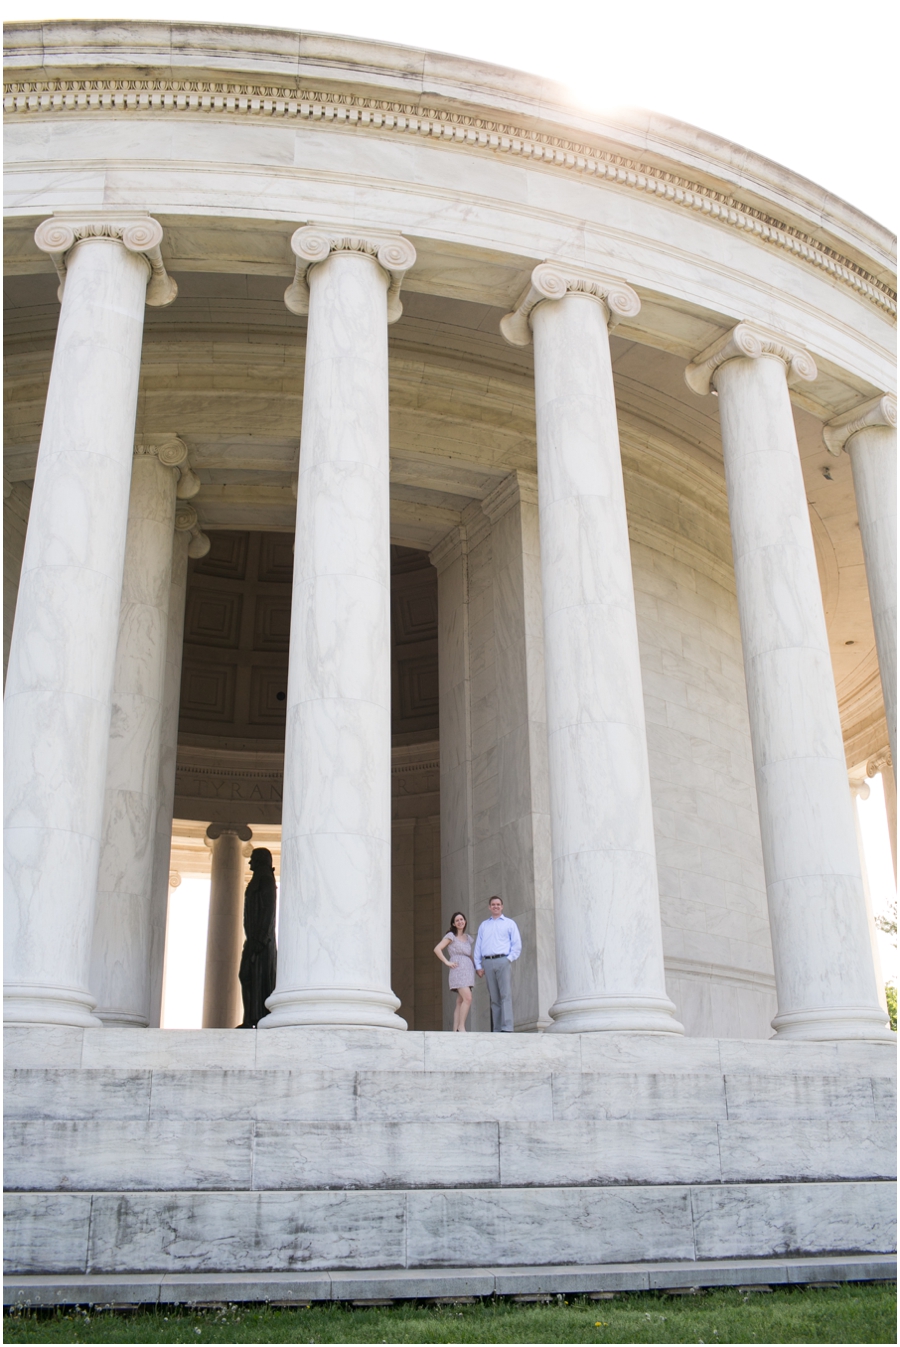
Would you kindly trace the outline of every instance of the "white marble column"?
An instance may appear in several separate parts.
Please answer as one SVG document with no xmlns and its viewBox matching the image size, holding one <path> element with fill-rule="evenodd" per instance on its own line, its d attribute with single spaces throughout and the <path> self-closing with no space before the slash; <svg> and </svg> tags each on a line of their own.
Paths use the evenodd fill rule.
<svg viewBox="0 0 900 1347">
<path fill-rule="evenodd" d="M 788 380 L 816 378 L 813 358 L 777 333 L 743 322 L 699 356 L 686 372 L 687 383 L 697 393 L 718 392 L 738 601 L 779 1011 L 772 1023 L 778 1037 L 809 1040 L 864 1039 L 892 1041 L 878 998 L 836 695 L 807 504 L 788 389 Z"/>
<path fill-rule="evenodd" d="M 870 788 L 864 771 L 857 775 L 851 773 L 848 777 L 853 809 L 854 823 L 867 920 L 874 971 L 879 1002 L 883 1010 L 887 1013 L 887 1005 L 884 984 L 883 972 L 878 944 L 878 932 L 875 921 L 859 811 L 859 800 L 866 801 L 870 794 Z"/>
<path fill-rule="evenodd" d="M 391 800 L 388 323 L 401 313 L 397 292 L 403 275 L 416 259 L 413 247 L 399 236 L 346 237 L 306 227 L 295 233 L 296 278 L 284 297 L 292 312 L 308 311 L 288 687 L 282 837 L 282 898 L 277 986 L 260 1029 L 292 1025 L 351 1025 L 404 1029 L 390 985 Z"/>
<path fill-rule="evenodd" d="M 897 687 L 897 404 L 894 395 L 883 395 L 831 421 L 823 430 L 828 450 L 837 455 L 845 448 L 851 461 L 858 515 L 892 757 L 896 762 Z"/>
<path fill-rule="evenodd" d="M 164 681 L 159 748 L 150 907 L 149 963 L 150 967 L 149 1019 L 151 1027 L 159 1027 L 162 1008 L 168 904 L 170 891 L 171 851 L 183 645 L 190 522 L 194 509 L 176 509 L 168 603 Z"/>
<path fill-rule="evenodd" d="M 212 854 L 202 1028 L 236 1028 L 243 1020 L 241 989 L 238 975 L 244 937 L 243 924 L 243 908 L 245 864 L 243 844 L 252 838 L 252 830 L 245 825 L 227 824 L 210 824 L 206 834 Z"/>
<path fill-rule="evenodd" d="M 148 217 L 97 218 L 85 220 L 49 220 L 37 228 L 36 243 L 52 256 L 61 278 L 61 305 L 24 554 L 6 690 L 5 775 L 5 1020 L 18 1023 L 97 1024 L 89 978 L 124 557 L 145 302 L 167 303 L 175 294 L 159 258 L 160 226 Z"/>
<path fill-rule="evenodd" d="M 882 784 L 895 881 L 895 886 L 897 879 L 897 802 L 896 779 L 892 755 L 889 749 L 884 749 L 867 760 L 866 774 L 870 779 L 879 774 L 882 778 Z"/>
<path fill-rule="evenodd" d="M 97 999 L 96 1014 L 107 1024 L 147 1028 L 150 1020 L 150 964 L 152 889 L 160 746 L 165 676 L 178 464 L 186 458 L 186 448 L 178 438 L 157 442 L 146 440 L 136 445 L 131 484 L 111 716 L 103 832 L 92 952 L 91 989 Z"/>
<path fill-rule="evenodd" d="M 555 1031 L 683 1032 L 666 997 L 649 770 L 629 544 L 608 333 L 610 319 L 639 312 L 638 296 L 620 281 L 544 263 L 533 271 L 530 288 L 500 326 L 508 341 L 524 345 L 534 333 L 540 532 L 558 995 L 551 1012 Z"/>
</svg>

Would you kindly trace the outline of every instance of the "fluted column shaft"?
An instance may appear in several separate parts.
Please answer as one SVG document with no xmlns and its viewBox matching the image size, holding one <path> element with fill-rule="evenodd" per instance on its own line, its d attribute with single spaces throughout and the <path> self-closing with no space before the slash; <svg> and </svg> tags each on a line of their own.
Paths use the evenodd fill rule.
<svg viewBox="0 0 900 1347">
<path fill-rule="evenodd" d="M 828 1040 L 850 1038 L 891 1039 L 878 1001 L 839 715 L 807 504 L 786 378 L 787 367 L 799 378 L 816 376 L 811 358 L 741 324 L 728 345 L 705 361 L 718 395 L 749 712 L 779 1009 L 773 1025 L 779 1037 Z"/>
<path fill-rule="evenodd" d="M 89 972 L 106 777 L 107 752 L 124 557 L 145 298 L 150 269 L 145 258 L 111 237 L 87 237 L 70 248 L 24 555 L 6 691 L 5 772 L 6 853 L 5 870 L 5 1017 L 8 1021 L 95 1025 Z"/>
<path fill-rule="evenodd" d="M 550 1011 L 556 1031 L 621 1031 L 682 1032 L 666 995 L 649 770 L 631 564 L 608 333 L 610 311 L 605 299 L 570 286 L 557 297 L 543 298 L 529 314 L 534 335 L 540 527 L 558 996 Z"/>
<path fill-rule="evenodd" d="M 146 1028 L 150 1015 L 150 948 L 152 888 L 158 778 L 175 505 L 176 473 L 156 452 L 137 447 L 132 472 L 109 743 L 104 820 L 92 954 L 91 988 L 97 999 L 96 1014 L 106 1023 Z"/>
<path fill-rule="evenodd" d="M 389 262 L 392 255 L 414 258 L 412 247 L 399 238 L 394 251 L 337 243 L 302 232 L 296 252 L 315 261 L 303 278 L 309 313 L 302 422 L 287 707 L 282 843 L 282 884 L 277 985 L 261 1028 L 301 1024 L 357 1025 L 378 1028 L 404 1028 L 390 984 L 391 762 L 388 355 L 387 344 Z"/>
<path fill-rule="evenodd" d="M 212 825 L 206 830 L 212 855 L 202 1028 L 235 1028 L 241 1024 L 243 1017 L 239 969 L 244 936 L 243 925 L 244 862 L 243 844 L 252 838 L 251 829 L 245 825 Z"/>
<path fill-rule="evenodd" d="M 859 430 L 850 437 L 846 446 L 851 461 L 859 522 L 893 764 L 897 762 L 897 439 L 896 425 L 871 425 Z"/>
</svg>

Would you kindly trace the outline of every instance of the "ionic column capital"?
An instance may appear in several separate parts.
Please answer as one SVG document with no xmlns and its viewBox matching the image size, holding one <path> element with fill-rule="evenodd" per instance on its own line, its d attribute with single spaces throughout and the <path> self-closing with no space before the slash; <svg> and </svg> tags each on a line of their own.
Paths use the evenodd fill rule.
<svg viewBox="0 0 900 1347">
<path fill-rule="evenodd" d="M 134 443 L 134 457 L 153 456 L 158 458 L 161 464 L 168 467 L 175 468 L 184 463 L 187 457 L 187 447 L 181 439 L 174 435 L 159 435 L 155 436 L 143 436 Z"/>
<path fill-rule="evenodd" d="M 866 775 L 871 779 L 886 769 L 894 767 L 891 752 L 889 747 L 885 747 L 877 753 L 871 756 L 868 760 L 866 766 Z"/>
<path fill-rule="evenodd" d="M 204 839 L 207 845 L 226 834 L 233 834 L 243 842 L 248 842 L 253 838 L 252 830 L 248 825 L 233 823 L 212 823 L 207 827 Z"/>
<path fill-rule="evenodd" d="M 848 441 L 858 432 L 869 427 L 882 426 L 894 429 L 897 423 L 897 403 L 896 396 L 888 393 L 880 395 L 833 419 L 823 427 L 823 436 L 829 452 L 835 456 L 839 456 L 842 450 L 846 448 Z"/>
<path fill-rule="evenodd" d="M 714 391 L 716 371 L 732 359 L 743 358 L 757 359 L 764 356 L 774 356 L 785 364 L 789 384 L 801 381 L 813 381 L 817 376 L 817 368 L 811 355 L 802 347 L 792 342 L 782 333 L 750 321 L 742 322 L 699 354 L 685 371 L 685 381 L 693 391 L 703 396 Z"/>
<path fill-rule="evenodd" d="M 311 268 L 336 252 L 357 252 L 373 257 L 388 275 L 388 324 L 397 321 L 403 312 L 399 296 L 401 286 L 406 273 L 416 262 L 416 251 L 412 244 L 401 235 L 376 231 L 357 232 L 329 226 L 307 225 L 296 230 L 291 239 L 291 248 L 296 260 L 294 280 L 285 292 L 284 299 L 289 310 L 298 315 L 306 315 L 309 310 L 309 295 L 308 274 Z"/>
<path fill-rule="evenodd" d="M 209 552 L 211 545 L 210 539 L 199 527 L 197 511 L 192 505 L 180 502 L 176 509 L 174 528 L 178 532 L 190 532 L 191 540 L 188 546 L 188 556 L 194 559 L 199 559 L 205 556 Z"/>
<path fill-rule="evenodd" d="M 574 267 L 564 263 L 542 262 L 533 270 L 529 284 L 520 296 L 515 309 L 500 321 L 501 334 L 511 345 L 528 346 L 532 341 L 531 314 L 542 301 L 563 299 L 569 293 L 584 294 L 600 302 L 606 311 L 608 324 L 611 330 L 621 318 L 636 316 L 640 310 L 640 301 L 634 290 L 621 280 L 598 272 Z"/>
<path fill-rule="evenodd" d="M 162 432 L 152 435 L 144 435 L 135 441 L 134 456 L 155 455 L 163 465 L 177 470 L 179 480 L 176 489 L 176 495 L 179 500 L 190 500 L 197 495 L 202 485 L 200 480 L 193 471 L 189 459 L 189 452 L 186 444 L 179 436 L 170 432 Z"/>
<path fill-rule="evenodd" d="M 65 284 L 67 256 L 73 247 L 83 239 L 103 238 L 120 241 L 130 252 L 144 256 L 149 268 L 146 302 L 151 307 L 163 307 L 172 303 L 178 294 L 177 284 L 167 272 L 159 249 L 164 232 L 158 221 L 143 213 L 109 215 L 98 213 L 57 213 L 37 226 L 34 237 L 36 246 L 50 255 L 60 280 L 57 296 L 61 302 Z"/>
</svg>

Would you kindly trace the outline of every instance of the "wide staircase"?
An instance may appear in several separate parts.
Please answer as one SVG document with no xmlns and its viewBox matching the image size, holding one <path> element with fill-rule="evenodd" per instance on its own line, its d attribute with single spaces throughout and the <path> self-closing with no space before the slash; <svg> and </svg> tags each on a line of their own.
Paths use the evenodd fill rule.
<svg viewBox="0 0 900 1347">
<path fill-rule="evenodd" d="M 576 1290 L 629 1286 L 809 1280 L 816 1266 L 827 1277 L 892 1275 L 886 1255 L 894 1249 L 895 1057 L 878 1045 L 681 1039 L 666 1036 L 430 1034 L 355 1030 L 177 1031 L 43 1028 L 6 1030 L 6 1301 L 332 1298 Z"/>
</svg>

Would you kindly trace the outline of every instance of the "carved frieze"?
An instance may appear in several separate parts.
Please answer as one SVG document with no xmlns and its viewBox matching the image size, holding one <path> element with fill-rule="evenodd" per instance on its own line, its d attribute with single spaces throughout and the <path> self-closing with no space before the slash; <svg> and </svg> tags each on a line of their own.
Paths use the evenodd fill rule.
<svg viewBox="0 0 900 1347">
<path fill-rule="evenodd" d="M 54 116 L 92 112 L 187 115 L 297 119 L 344 131 L 422 136 L 471 152 L 517 156 L 551 170 L 583 175 L 618 189 L 655 196 L 672 207 L 699 213 L 723 227 L 734 229 L 762 244 L 788 252 L 796 261 L 823 271 L 887 313 L 896 317 L 896 293 L 881 279 L 800 229 L 730 195 L 665 169 L 602 148 L 534 128 L 494 120 L 488 116 L 432 105 L 410 104 L 315 89 L 171 78 L 130 80 L 113 77 L 102 79 L 19 79 L 5 85 L 4 108 L 7 115 Z"/>
</svg>

